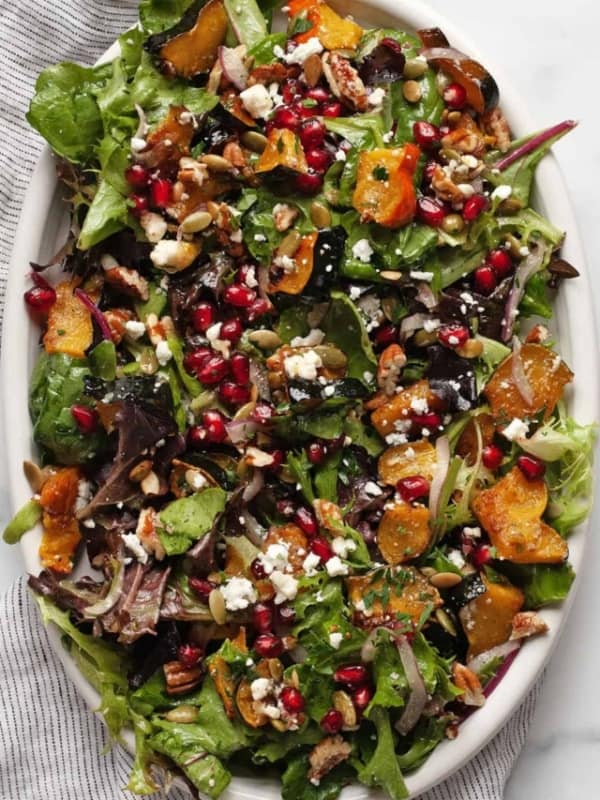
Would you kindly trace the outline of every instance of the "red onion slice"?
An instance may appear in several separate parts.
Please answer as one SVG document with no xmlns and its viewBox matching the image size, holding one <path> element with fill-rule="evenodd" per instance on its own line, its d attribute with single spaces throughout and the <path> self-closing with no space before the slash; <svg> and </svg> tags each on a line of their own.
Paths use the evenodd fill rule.
<svg viewBox="0 0 600 800">
<path fill-rule="evenodd" d="M 525 143 L 518 147 L 512 152 L 504 156 L 491 166 L 491 168 L 503 171 L 521 158 L 533 152 L 551 139 L 565 134 L 577 126 L 578 122 L 573 120 L 568 120 L 562 122 L 535 135 Z"/>
<path fill-rule="evenodd" d="M 402 735 L 408 734 L 416 725 L 422 714 L 427 702 L 427 692 L 413 650 L 405 636 L 397 634 L 394 638 L 411 693 L 402 715 L 395 725 L 396 730 Z"/>
<path fill-rule="evenodd" d="M 242 45 L 241 47 L 231 48 L 223 46 L 219 47 L 219 55 L 218 53 L 219 62 L 222 68 L 224 77 L 228 79 L 238 90 L 243 90 L 247 87 L 248 72 L 242 58 L 242 51 L 244 55 L 247 49 Z"/>
<path fill-rule="evenodd" d="M 418 292 L 415 299 L 424 305 L 429 310 L 434 309 L 438 304 L 438 300 L 429 283 L 425 281 L 422 281 L 417 283 Z"/>
<path fill-rule="evenodd" d="M 117 602 L 121 594 L 123 586 L 125 572 L 123 562 L 119 561 L 116 565 L 115 570 L 109 590 L 105 597 L 101 599 L 97 602 L 85 608 L 82 612 L 86 618 L 92 618 L 100 616 L 110 611 Z"/>
<path fill-rule="evenodd" d="M 439 437 L 436 442 L 436 460 L 435 473 L 431 484 L 429 498 L 429 507 L 432 520 L 437 518 L 440 511 L 439 507 L 440 503 L 442 489 L 447 476 L 450 463 L 450 446 L 448 437 L 444 435 Z"/>
<path fill-rule="evenodd" d="M 521 355 L 521 343 L 518 337 L 514 335 L 513 340 L 512 376 L 515 386 L 525 402 L 529 406 L 533 406 L 533 389 L 527 377 Z"/>
<path fill-rule="evenodd" d="M 487 664 L 493 659 L 498 658 L 505 658 L 514 651 L 519 649 L 520 645 L 518 641 L 512 640 L 492 648 L 476 656 L 467 663 L 467 667 L 474 672 L 477 673 Z"/>
<path fill-rule="evenodd" d="M 235 445 L 240 444 L 247 441 L 255 434 L 258 429 L 257 423 L 248 419 L 237 419 L 226 424 L 226 429 L 231 442 Z"/>
<path fill-rule="evenodd" d="M 508 296 L 501 325 L 501 338 L 504 343 L 509 342 L 512 336 L 513 326 L 517 315 L 518 307 L 525 292 L 525 289 L 528 279 L 539 270 L 544 261 L 545 256 L 547 252 L 547 248 L 537 242 L 530 245 L 530 253 L 519 265 L 515 273 L 511 290 Z"/>
<path fill-rule="evenodd" d="M 399 335 L 402 342 L 406 341 L 414 332 L 422 328 L 425 322 L 431 319 L 430 315 L 419 313 L 417 313 L 404 318 L 401 323 Z"/>
<path fill-rule="evenodd" d="M 247 503 L 251 501 L 255 497 L 256 497 L 264 485 L 264 477 L 262 471 L 259 469 L 254 469 L 252 479 L 245 488 L 242 495 L 243 500 Z"/>
<path fill-rule="evenodd" d="M 103 313 L 87 294 L 82 290 L 76 287 L 74 294 L 90 312 L 100 331 L 104 340 L 112 341 L 112 334 L 107 321 Z"/>
</svg>

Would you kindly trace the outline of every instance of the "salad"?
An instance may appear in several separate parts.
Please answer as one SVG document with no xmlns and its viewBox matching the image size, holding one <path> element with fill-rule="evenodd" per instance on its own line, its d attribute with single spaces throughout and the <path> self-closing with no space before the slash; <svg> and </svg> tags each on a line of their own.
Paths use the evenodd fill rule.
<svg viewBox="0 0 600 800">
<path fill-rule="evenodd" d="M 69 240 L 51 264 L 33 264 L 25 304 L 41 329 L 41 349 L 30 383 L 29 408 L 40 462 L 24 464 L 34 495 L 4 531 L 11 543 L 41 521 L 40 573 L 28 579 L 45 619 L 58 625 L 73 659 L 100 696 L 100 710 L 115 740 L 129 727 L 135 734 L 136 754 L 128 789 L 144 796 L 177 774 L 197 796 L 219 797 L 235 773 L 279 776 L 285 800 L 330 800 L 352 781 L 380 788 L 395 800 L 409 796 L 402 776 L 420 766 L 441 741 L 459 736 L 461 722 L 484 703 L 529 637 L 548 630 L 539 608 L 564 599 L 575 576 L 568 560 L 568 534 L 589 512 L 594 431 L 568 416 L 564 396 L 574 378 L 546 325 L 559 284 L 579 273 L 559 255 L 565 234 L 530 206 L 536 165 L 573 122 L 515 140 L 500 107 L 498 86 L 482 65 L 452 47 L 441 30 L 366 29 L 320 0 L 289 0 L 284 31 L 272 26 L 273 0 L 142 0 L 139 25 L 123 34 L 116 60 L 90 69 L 64 62 L 41 73 L 27 119 L 50 143 L 72 212 Z"/>
</svg>

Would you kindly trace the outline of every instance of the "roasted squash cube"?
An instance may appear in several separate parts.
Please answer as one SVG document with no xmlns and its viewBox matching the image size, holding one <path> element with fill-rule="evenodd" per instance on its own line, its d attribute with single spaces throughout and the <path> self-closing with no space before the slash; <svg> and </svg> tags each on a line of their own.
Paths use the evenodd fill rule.
<svg viewBox="0 0 600 800">
<path fill-rule="evenodd" d="M 513 618 L 522 608 L 524 601 L 524 595 L 521 590 L 509 584 L 493 583 L 484 576 L 481 576 L 486 588 L 484 593 L 472 600 L 459 611 L 459 617 L 469 644 L 467 657 L 470 659 L 490 649 L 506 642 L 510 638 Z"/>
<path fill-rule="evenodd" d="M 428 380 L 420 380 L 396 394 L 372 413 L 371 420 L 378 433 L 384 438 L 388 435 L 398 430 L 396 423 L 400 424 L 408 421 L 413 414 L 412 403 L 425 400 L 430 411 L 439 411 L 443 409 L 443 400 L 432 392 Z"/>
<path fill-rule="evenodd" d="M 60 469 L 46 480 L 41 490 L 40 501 L 43 511 L 42 517 L 43 533 L 39 551 L 40 559 L 44 567 L 60 574 L 69 574 L 73 568 L 73 559 L 81 538 L 79 525 L 74 512 L 79 489 L 80 471 L 74 467 Z"/>
<path fill-rule="evenodd" d="M 481 438 L 481 447 L 483 448 L 491 444 L 493 441 L 496 428 L 493 417 L 489 414 L 485 413 L 481 413 L 470 419 L 460 436 L 456 448 L 456 453 L 465 459 L 466 463 L 470 465 L 474 464 L 477 458 L 478 450 L 478 440 L 477 429 L 478 427 Z"/>
<path fill-rule="evenodd" d="M 43 339 L 45 349 L 49 354 L 62 353 L 77 358 L 85 358 L 85 351 L 92 345 L 93 335 L 93 326 L 90 312 L 74 294 L 79 282 L 75 280 L 63 282 L 56 287 L 56 300 L 49 312 L 46 332 Z"/>
<path fill-rule="evenodd" d="M 378 468 L 379 478 L 383 483 L 393 486 L 400 480 L 407 477 L 418 475 L 424 477 L 430 482 L 433 478 L 437 461 L 435 449 L 428 440 L 424 440 L 390 447 L 379 457 Z"/>
<path fill-rule="evenodd" d="M 255 172 L 260 173 L 272 171 L 278 167 L 282 167 L 297 173 L 308 173 L 308 166 L 304 152 L 299 139 L 290 129 L 272 129 L 268 135 L 268 142 L 255 167 Z"/>
<path fill-rule="evenodd" d="M 429 524 L 430 516 L 429 509 L 421 505 L 414 505 L 404 502 L 399 502 L 385 510 L 377 530 L 377 544 L 386 562 L 392 565 L 400 564 L 418 557 L 427 549 L 431 536 L 431 532 Z"/>
<path fill-rule="evenodd" d="M 269 546 L 274 544 L 281 543 L 285 544 L 288 549 L 288 560 L 292 568 L 294 574 L 300 574 L 303 570 L 302 565 L 308 551 L 308 539 L 302 530 L 295 524 L 290 523 L 285 525 L 271 527 L 267 536 L 263 544 L 263 552 L 266 552 Z"/>
<path fill-rule="evenodd" d="M 302 237 L 299 247 L 294 256 L 295 268 L 283 274 L 279 279 L 271 282 L 268 287 L 268 291 L 272 293 L 277 292 L 281 292 L 292 295 L 297 295 L 301 293 L 309 281 L 311 277 L 314 265 L 314 252 L 315 246 L 318 236 L 316 232 Z"/>
<path fill-rule="evenodd" d="M 227 715 L 231 720 L 235 715 L 235 705 L 234 701 L 235 683 L 231 670 L 227 662 L 219 655 L 215 655 L 209 662 L 208 671 L 214 682 L 216 690 L 220 697 Z"/>
<path fill-rule="evenodd" d="M 387 228 L 398 228 L 411 222 L 414 217 L 416 209 L 416 194 L 413 179 L 420 152 L 415 145 L 407 145 L 403 148 L 387 149 L 381 148 L 360 152 L 355 192 L 353 196 L 353 206 L 360 213 L 362 222 L 375 222 Z"/>
<path fill-rule="evenodd" d="M 296 42 L 301 43 L 313 37 L 317 37 L 326 50 L 355 50 L 363 34 L 363 30 L 357 23 L 350 19 L 341 17 L 329 6 L 321 0 L 292 0 L 288 5 L 290 19 L 305 14 L 307 20 L 312 23 L 312 27 L 294 37 Z"/>
<path fill-rule="evenodd" d="M 413 567 L 397 567 L 384 571 L 373 572 L 360 576 L 349 577 L 346 582 L 349 599 L 355 610 L 354 618 L 357 625 L 369 629 L 388 622 L 397 621 L 399 616 L 406 615 L 416 624 L 430 603 L 435 609 L 443 603 L 438 590 L 432 586 L 424 575 Z M 382 572 L 381 578 L 377 572 Z"/>
</svg>

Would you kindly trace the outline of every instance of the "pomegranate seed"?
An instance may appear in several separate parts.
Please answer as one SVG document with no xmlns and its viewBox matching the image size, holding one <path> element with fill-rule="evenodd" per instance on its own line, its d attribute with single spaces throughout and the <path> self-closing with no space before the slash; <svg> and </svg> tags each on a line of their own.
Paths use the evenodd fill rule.
<svg viewBox="0 0 600 800">
<path fill-rule="evenodd" d="M 169 204 L 171 196 L 171 182 L 166 179 L 154 179 L 150 185 L 150 190 L 151 202 L 154 207 L 163 208 Z"/>
<path fill-rule="evenodd" d="M 184 358 L 184 366 L 187 371 L 193 374 L 195 374 L 205 365 L 209 358 L 211 358 L 213 354 L 209 348 L 205 347 L 200 347 L 187 354 Z"/>
<path fill-rule="evenodd" d="M 246 286 L 238 284 L 232 284 L 231 286 L 227 287 L 223 293 L 223 298 L 224 302 L 237 307 L 244 308 L 250 307 L 256 299 L 256 292 L 250 288 Z"/>
<path fill-rule="evenodd" d="M 311 541 L 309 547 L 310 551 L 319 557 L 324 564 L 333 557 L 333 552 L 327 540 L 319 536 L 315 536 Z"/>
<path fill-rule="evenodd" d="M 305 94 L 305 98 L 313 100 L 320 104 L 325 103 L 331 100 L 331 95 L 328 90 L 323 87 L 318 86 L 309 89 Z"/>
<path fill-rule="evenodd" d="M 482 266 L 475 270 L 473 279 L 474 283 L 474 288 L 477 293 L 488 296 L 497 288 L 497 279 L 496 274 L 493 268 L 489 266 Z"/>
<path fill-rule="evenodd" d="M 245 315 L 248 322 L 253 322 L 258 318 L 271 311 L 273 307 L 270 301 L 266 298 L 259 298 L 245 311 Z"/>
<path fill-rule="evenodd" d="M 356 709 L 361 712 L 365 710 L 371 701 L 373 694 L 372 688 L 366 685 L 355 689 L 352 695 L 352 701 Z"/>
<path fill-rule="evenodd" d="M 396 342 L 398 331 L 398 327 L 390 323 L 378 328 L 374 334 L 374 340 L 376 344 L 383 347 Z"/>
<path fill-rule="evenodd" d="M 443 423 L 440 415 L 431 411 L 430 413 L 419 415 L 413 415 L 411 418 L 412 424 L 417 427 L 430 429 L 437 428 Z"/>
<path fill-rule="evenodd" d="M 265 578 L 267 574 L 262 563 L 258 557 L 252 561 L 250 565 L 250 569 L 253 575 L 256 580 L 261 580 Z"/>
<path fill-rule="evenodd" d="M 460 325 L 449 325 L 442 327 L 438 333 L 438 340 L 445 346 L 451 348 L 455 348 L 463 345 L 468 340 L 470 335 L 467 327 Z"/>
<path fill-rule="evenodd" d="M 220 383 L 229 373 L 229 364 L 221 355 L 211 355 L 197 371 L 197 376 L 201 383 L 208 385 L 214 385 Z"/>
<path fill-rule="evenodd" d="M 307 165 L 312 169 L 318 172 L 323 172 L 327 170 L 331 162 L 331 156 L 325 149 L 311 149 L 306 154 Z"/>
<path fill-rule="evenodd" d="M 188 583 L 193 592 L 204 602 L 208 603 L 209 595 L 216 586 L 215 584 L 208 580 L 196 577 L 189 577 Z"/>
<path fill-rule="evenodd" d="M 96 431 L 98 424 L 98 415 L 95 409 L 80 405 L 73 405 L 71 408 L 71 414 L 80 432 L 85 435 L 90 435 Z"/>
<path fill-rule="evenodd" d="M 514 266 L 512 259 L 509 253 L 505 250 L 499 248 L 491 251 L 488 255 L 486 261 L 495 271 L 499 279 L 502 279 L 513 273 Z"/>
<path fill-rule="evenodd" d="M 432 227 L 439 227 L 442 223 L 446 215 L 446 211 L 443 205 L 435 198 L 424 196 L 420 196 L 417 201 L 417 217 L 426 224 Z"/>
<path fill-rule="evenodd" d="M 424 183 L 430 183 L 436 170 L 440 166 L 435 160 L 431 160 L 426 163 L 424 168 L 423 175 L 423 179 Z"/>
<path fill-rule="evenodd" d="M 130 199 L 134 206 L 131 210 L 132 214 L 139 217 L 149 209 L 149 205 L 148 198 L 145 196 L 137 194 L 132 194 L 129 199 Z"/>
<path fill-rule="evenodd" d="M 312 463 L 316 465 L 322 463 L 327 454 L 327 450 L 324 444 L 320 442 L 311 442 L 306 448 L 307 459 Z"/>
<path fill-rule="evenodd" d="M 291 714 L 294 714 L 302 712 L 305 706 L 305 701 L 303 696 L 299 690 L 294 687 L 287 686 L 282 689 L 280 696 L 281 703 L 286 711 Z"/>
<path fill-rule="evenodd" d="M 285 82 L 282 87 L 282 96 L 285 104 L 290 104 L 303 96 L 303 89 L 302 85 L 298 80 L 290 79 Z"/>
<path fill-rule="evenodd" d="M 531 481 L 540 479 L 544 476 L 546 468 L 544 463 L 535 457 L 528 455 L 520 455 L 517 460 L 517 465 L 527 480 Z"/>
<path fill-rule="evenodd" d="M 232 318 L 222 322 L 219 338 L 225 340 L 235 343 L 240 339 L 243 331 L 241 321 L 237 318 Z"/>
<path fill-rule="evenodd" d="M 250 380 L 250 360 L 245 354 L 237 352 L 231 356 L 230 363 L 230 367 L 233 379 L 239 386 L 246 386 Z"/>
<path fill-rule="evenodd" d="M 504 455 L 500 447 L 491 444 L 484 447 L 482 451 L 482 463 L 487 469 L 494 470 L 498 469 L 502 462 Z"/>
<path fill-rule="evenodd" d="M 492 560 L 492 555 L 490 549 L 487 545 L 480 545 L 475 548 L 471 554 L 471 560 L 473 564 L 477 569 L 481 569 Z"/>
<path fill-rule="evenodd" d="M 466 200 L 464 204 L 462 215 L 466 221 L 471 222 L 477 219 L 484 210 L 488 209 L 489 201 L 484 195 L 476 194 Z"/>
<path fill-rule="evenodd" d="M 329 118 L 339 118 L 342 114 L 343 108 L 341 103 L 334 100 L 323 104 L 321 110 L 321 116 Z"/>
<path fill-rule="evenodd" d="M 380 44 L 384 46 L 395 54 L 398 55 L 403 55 L 402 46 L 399 42 L 394 39 L 390 37 L 385 37 L 381 39 Z"/>
<path fill-rule="evenodd" d="M 206 432 L 204 428 L 198 424 L 194 426 L 190 427 L 187 433 L 187 446 L 192 449 L 203 449 L 206 439 Z"/>
<path fill-rule="evenodd" d="M 321 190 L 323 183 L 322 175 L 312 170 L 307 173 L 302 174 L 300 173 L 296 176 L 295 183 L 296 189 L 302 193 L 308 195 L 312 195 L 316 194 Z"/>
<path fill-rule="evenodd" d="M 315 109 L 312 103 L 306 104 L 302 101 L 294 103 L 292 107 L 293 111 L 297 114 L 300 120 L 305 120 L 313 117 L 315 113 Z"/>
<path fill-rule="evenodd" d="M 322 122 L 314 118 L 302 121 L 299 132 L 299 137 L 303 147 L 307 152 L 316 148 L 321 148 L 325 139 L 326 129 Z"/>
<path fill-rule="evenodd" d="M 307 507 L 302 506 L 297 509 L 294 519 L 295 522 L 307 536 L 312 537 L 317 535 L 318 531 L 318 527 L 316 519 L 313 513 Z"/>
<path fill-rule="evenodd" d="M 269 633 L 263 633 L 258 636 L 254 642 L 253 648 L 260 657 L 267 658 L 277 658 L 282 654 L 284 649 L 281 639 L 274 635 Z"/>
<path fill-rule="evenodd" d="M 192 668 L 199 662 L 203 655 L 203 651 L 201 648 L 191 644 L 183 644 L 178 649 L 178 660 L 187 668 Z"/>
<path fill-rule="evenodd" d="M 450 108 L 456 110 L 460 110 L 465 107 L 467 100 L 467 93 L 463 86 L 457 83 L 452 83 L 446 87 L 443 93 L 443 98 L 446 105 Z"/>
<path fill-rule="evenodd" d="M 24 300 L 31 310 L 43 314 L 48 313 L 50 309 L 56 301 L 56 291 L 52 288 L 42 288 L 36 286 L 24 293 Z"/>
<path fill-rule="evenodd" d="M 279 514 L 287 518 L 293 517 L 296 511 L 296 507 L 292 501 L 288 499 L 281 499 L 276 502 L 276 509 Z"/>
<path fill-rule="evenodd" d="M 283 604 L 275 607 L 275 611 L 278 624 L 285 626 L 289 626 L 293 625 L 296 619 L 296 615 L 294 609 L 288 605 Z"/>
<path fill-rule="evenodd" d="M 285 458 L 285 454 L 283 450 L 278 449 L 274 449 L 269 452 L 273 460 L 272 463 L 266 466 L 265 469 L 271 471 L 277 471 L 281 466 Z"/>
<path fill-rule="evenodd" d="M 137 164 L 134 164 L 126 170 L 125 177 L 130 185 L 136 188 L 142 188 L 148 185 L 150 178 L 150 174 L 148 170 L 141 165 Z"/>
<path fill-rule="evenodd" d="M 300 120 L 296 111 L 288 107 L 281 107 L 276 110 L 273 120 L 276 129 L 287 129 L 296 132 L 300 124 Z"/>
<path fill-rule="evenodd" d="M 271 631 L 273 623 L 273 608 L 265 603 L 257 603 L 254 607 L 252 613 L 252 618 L 255 628 L 261 633 L 266 633 Z"/>
<path fill-rule="evenodd" d="M 401 497 L 405 502 L 410 503 L 425 497 L 429 494 L 430 485 L 426 478 L 416 475 L 405 477 L 397 482 L 396 488 Z"/>
<path fill-rule="evenodd" d="M 334 735 L 340 731 L 343 725 L 343 717 L 340 711 L 332 708 L 323 716 L 320 722 L 320 725 L 324 732 L 330 735 Z"/>
<path fill-rule="evenodd" d="M 214 324 L 216 317 L 216 309 L 214 305 L 208 302 L 201 302 L 194 310 L 192 316 L 192 325 L 195 331 L 199 333 L 203 333 Z"/>
<path fill-rule="evenodd" d="M 202 417 L 202 421 L 206 432 L 206 440 L 212 443 L 221 443 L 226 439 L 227 433 L 225 425 L 225 419 L 219 411 L 215 410 L 205 411 Z"/>
<path fill-rule="evenodd" d="M 251 414 L 251 419 L 258 424 L 265 424 L 274 416 L 274 408 L 268 402 L 258 402 L 253 410 Z"/>
<path fill-rule="evenodd" d="M 245 403 L 249 402 L 251 394 L 249 387 L 240 386 L 230 381 L 224 381 L 219 387 L 218 394 L 221 401 L 229 405 L 238 406 L 244 405 Z"/>
<path fill-rule="evenodd" d="M 338 668 L 334 674 L 334 679 L 337 683 L 341 683 L 351 687 L 358 687 L 368 682 L 368 670 L 362 665 L 352 665 Z"/>
<path fill-rule="evenodd" d="M 414 122 L 413 129 L 413 135 L 416 143 L 424 149 L 430 149 L 439 143 L 441 139 L 440 131 L 438 127 L 430 123 L 423 121 Z"/>
</svg>

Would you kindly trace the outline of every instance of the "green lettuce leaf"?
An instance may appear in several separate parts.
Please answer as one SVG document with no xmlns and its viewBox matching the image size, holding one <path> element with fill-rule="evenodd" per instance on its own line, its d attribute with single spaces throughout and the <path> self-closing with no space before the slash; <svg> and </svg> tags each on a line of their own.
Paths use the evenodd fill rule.
<svg viewBox="0 0 600 800">
<path fill-rule="evenodd" d="M 370 787 L 380 787 L 386 792 L 392 800 L 403 800 L 409 796 L 395 750 L 394 737 L 388 713 L 384 708 L 377 706 L 369 713 L 369 719 L 374 723 L 377 733 L 377 745 L 375 751 L 369 761 L 358 770 L 358 777 L 361 782 Z"/>
<path fill-rule="evenodd" d="M 185 12 L 191 5 L 194 0 L 142 0 L 139 10 L 140 20 L 145 33 L 149 35 L 161 32 L 174 26 L 182 17 Z"/>
<path fill-rule="evenodd" d="M 377 363 L 368 334 L 361 316 L 352 300 L 341 291 L 332 291 L 331 296 L 332 301 L 320 328 L 325 332 L 327 341 L 336 345 L 344 352 L 348 359 L 347 375 L 352 378 L 356 378 L 367 384 L 371 382 L 364 377 L 366 372 L 372 376 L 376 373 Z"/>
<path fill-rule="evenodd" d="M 159 524 L 158 535 L 168 555 L 180 554 L 188 550 L 193 543 L 210 531 L 217 515 L 225 509 L 227 494 L 222 488 L 212 487 L 201 492 L 171 502 L 159 513 Z"/>
<path fill-rule="evenodd" d="M 318 786 L 311 783 L 307 777 L 310 767 L 308 755 L 297 755 L 289 760 L 285 771 L 282 776 L 282 800 L 335 800 L 339 795 L 344 785 L 350 781 L 353 771 L 349 765 L 345 763 L 333 769 L 320 780 Z"/>
</svg>

